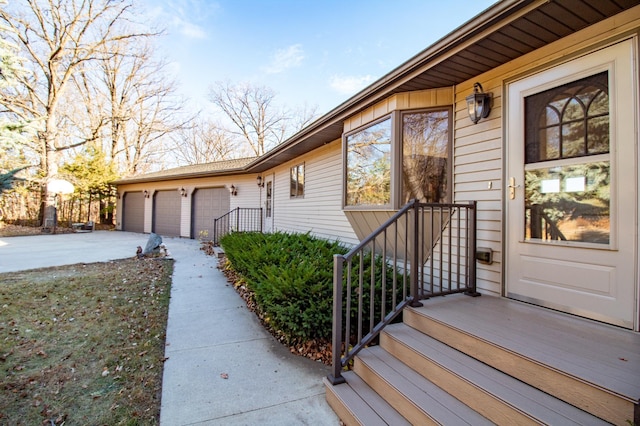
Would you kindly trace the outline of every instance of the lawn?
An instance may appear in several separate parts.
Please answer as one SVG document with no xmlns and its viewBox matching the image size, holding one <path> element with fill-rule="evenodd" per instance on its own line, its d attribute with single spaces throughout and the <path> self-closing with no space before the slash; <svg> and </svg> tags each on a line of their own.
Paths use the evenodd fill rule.
<svg viewBox="0 0 640 426">
<path fill-rule="evenodd" d="M 0 417 L 0 424 L 23 425 L 153 425 L 159 423 L 160 403 L 166 327 L 173 261 L 152 259 L 127 259 L 102 263 L 74 265 L 0 274 Z"/>
</svg>

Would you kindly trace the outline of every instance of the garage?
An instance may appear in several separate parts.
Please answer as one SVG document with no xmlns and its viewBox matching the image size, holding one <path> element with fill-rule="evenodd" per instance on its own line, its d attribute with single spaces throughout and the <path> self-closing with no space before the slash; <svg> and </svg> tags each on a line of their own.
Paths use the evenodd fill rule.
<svg viewBox="0 0 640 426">
<path fill-rule="evenodd" d="M 213 238 L 213 223 L 215 219 L 223 215 L 229 211 L 230 207 L 229 191 L 225 188 L 200 188 L 195 190 L 192 197 L 192 221 L 191 238 L 205 240 Z"/>
<path fill-rule="evenodd" d="M 168 190 L 158 191 L 154 194 L 153 203 L 153 224 L 152 228 L 153 232 L 162 236 L 180 236 L 181 197 L 178 191 L 174 190 Z"/>
<path fill-rule="evenodd" d="M 144 231 L 144 194 L 139 190 L 138 192 L 127 192 L 122 196 L 123 204 L 123 208 L 122 229 L 125 231 L 143 233 Z"/>
</svg>

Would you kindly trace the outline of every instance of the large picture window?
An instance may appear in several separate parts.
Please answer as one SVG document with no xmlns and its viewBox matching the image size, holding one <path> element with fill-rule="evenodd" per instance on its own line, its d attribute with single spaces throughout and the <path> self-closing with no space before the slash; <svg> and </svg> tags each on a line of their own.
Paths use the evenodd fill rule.
<svg viewBox="0 0 640 426">
<path fill-rule="evenodd" d="M 448 110 L 442 111 L 427 111 L 406 113 L 402 115 L 402 204 L 406 204 L 409 200 L 414 199 L 428 203 L 441 203 L 449 201 L 449 125 L 449 115 Z"/>
<path fill-rule="evenodd" d="M 352 133 L 346 136 L 346 207 L 366 207 L 399 208 L 413 198 L 428 203 L 444 203 L 450 201 L 450 109 L 399 112 Z"/>
<path fill-rule="evenodd" d="M 388 118 L 347 136 L 346 141 L 346 206 L 391 206 L 391 158 L 392 118 Z"/>
</svg>

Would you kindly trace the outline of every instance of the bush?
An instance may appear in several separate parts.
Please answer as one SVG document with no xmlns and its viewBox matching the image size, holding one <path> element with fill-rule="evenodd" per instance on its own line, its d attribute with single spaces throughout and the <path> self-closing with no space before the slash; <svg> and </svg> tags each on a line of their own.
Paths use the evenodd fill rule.
<svg viewBox="0 0 640 426">
<path fill-rule="evenodd" d="M 330 339 L 332 326 L 333 284 L 333 254 L 347 254 L 347 248 L 336 242 L 331 242 L 304 234 L 273 233 L 269 234 L 249 232 L 227 234 L 220 240 L 232 268 L 241 275 L 247 286 L 255 294 L 255 301 L 264 319 L 275 329 L 282 333 L 289 341 L 319 339 Z M 365 267 L 363 278 L 364 334 L 369 331 L 369 312 L 371 265 L 371 254 L 363 259 Z M 381 258 L 375 260 L 376 279 L 374 304 L 378 313 L 381 306 L 381 271 L 384 266 Z M 387 277 L 386 306 L 389 313 L 392 297 L 391 290 L 392 272 L 387 265 Z M 357 295 L 351 310 L 353 318 L 357 318 Z M 351 334 L 357 333 L 356 322 L 352 320 Z M 352 279 L 357 276 L 357 260 L 353 267 Z"/>
<path fill-rule="evenodd" d="M 330 337 L 332 320 L 333 254 L 347 252 L 341 244 L 313 237 L 308 234 L 292 234 L 282 233 L 262 234 L 253 232 L 228 234 L 221 239 L 221 244 L 233 269 L 242 276 L 248 288 L 254 293 L 256 302 L 266 321 L 290 340 L 306 340 Z"/>
</svg>

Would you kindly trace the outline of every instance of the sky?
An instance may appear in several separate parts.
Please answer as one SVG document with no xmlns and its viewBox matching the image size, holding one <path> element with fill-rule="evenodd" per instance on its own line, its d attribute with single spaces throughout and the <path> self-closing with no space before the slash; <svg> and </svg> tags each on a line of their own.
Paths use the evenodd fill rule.
<svg viewBox="0 0 640 426">
<path fill-rule="evenodd" d="M 492 5 L 496 0 L 185 0 L 147 0 L 147 18 L 166 28 L 166 34 L 159 45 L 160 53 L 167 60 L 178 85 L 178 92 L 188 98 L 193 109 L 213 109 L 206 96 L 214 82 L 248 83 L 268 87 L 275 91 L 277 104 L 291 108 L 316 105 L 319 115 L 328 112 Z"/>
</svg>

